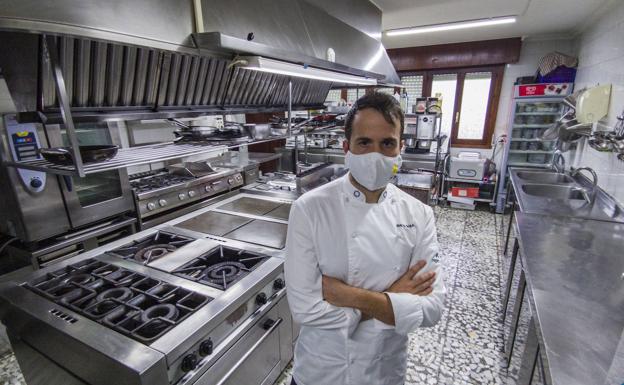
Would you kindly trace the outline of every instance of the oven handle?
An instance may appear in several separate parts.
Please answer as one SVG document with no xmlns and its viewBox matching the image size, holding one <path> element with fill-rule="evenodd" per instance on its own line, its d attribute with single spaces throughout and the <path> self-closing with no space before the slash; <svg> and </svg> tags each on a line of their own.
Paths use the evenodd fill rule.
<svg viewBox="0 0 624 385">
<path fill-rule="evenodd" d="M 253 353 L 271 334 L 282 322 L 283 320 L 282 318 L 278 318 L 274 321 L 268 318 L 265 322 L 263 326 L 266 330 L 266 331 L 263 335 L 241 358 L 225 375 L 216 385 L 223 385 L 234 373 Z"/>
</svg>

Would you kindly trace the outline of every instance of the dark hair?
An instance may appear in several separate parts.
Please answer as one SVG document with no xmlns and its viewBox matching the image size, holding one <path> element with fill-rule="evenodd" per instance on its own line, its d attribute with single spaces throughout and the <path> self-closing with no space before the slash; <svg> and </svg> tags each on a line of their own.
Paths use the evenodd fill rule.
<svg viewBox="0 0 624 385">
<path fill-rule="evenodd" d="M 354 119 L 358 111 L 369 108 L 375 109 L 382 114 L 387 122 L 392 124 L 396 124 L 397 120 L 400 122 L 400 134 L 403 135 L 404 127 L 404 114 L 398 101 L 391 95 L 384 93 L 374 91 L 361 97 L 355 102 L 345 118 L 345 135 L 348 141 L 350 140 L 352 132 L 353 124 Z"/>
</svg>

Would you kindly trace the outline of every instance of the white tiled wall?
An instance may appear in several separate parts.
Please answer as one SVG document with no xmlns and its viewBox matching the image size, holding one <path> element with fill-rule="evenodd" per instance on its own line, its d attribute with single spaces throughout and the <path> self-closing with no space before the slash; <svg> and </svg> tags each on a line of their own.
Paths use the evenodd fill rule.
<svg viewBox="0 0 624 385">
<path fill-rule="evenodd" d="M 565 54 L 572 55 L 576 55 L 576 47 L 574 39 L 547 39 L 533 40 L 527 39 L 523 40 L 519 60 L 517 63 L 506 65 L 504 75 L 493 139 L 494 140 L 502 134 L 507 133 L 510 119 L 511 105 L 513 97 L 513 89 L 516 78 L 524 76 L 531 76 L 535 75 L 540 59 L 550 52 L 557 51 Z M 474 149 L 463 149 L 453 149 L 453 153 L 461 151 L 476 151 L 481 153 L 485 156 L 491 157 L 492 150 Z M 499 151 L 495 161 L 499 163 L 502 151 Z"/>
<path fill-rule="evenodd" d="M 599 84 L 613 84 L 608 116 L 605 120 L 606 125 L 613 126 L 616 122 L 616 116 L 620 114 L 624 108 L 624 2 L 616 1 L 610 8 L 605 9 L 601 17 L 579 36 L 578 43 L 579 67 L 575 85 L 576 89 L 593 86 Z M 583 143 L 579 148 L 566 154 L 568 162 L 575 167 L 589 166 L 595 169 L 599 177 L 599 185 L 621 202 L 624 203 L 624 162 L 618 160 L 614 153 L 599 153 Z"/>
<path fill-rule="evenodd" d="M 495 126 L 494 139 L 502 134 L 507 133 L 510 120 L 510 116 L 513 97 L 514 83 L 518 77 L 528 76 L 532 76 L 536 73 L 540 59 L 549 53 L 555 51 L 574 56 L 576 52 L 575 40 L 571 39 L 561 39 L 535 40 L 527 39 L 523 40 L 519 60 L 517 63 L 506 65 Z"/>
</svg>

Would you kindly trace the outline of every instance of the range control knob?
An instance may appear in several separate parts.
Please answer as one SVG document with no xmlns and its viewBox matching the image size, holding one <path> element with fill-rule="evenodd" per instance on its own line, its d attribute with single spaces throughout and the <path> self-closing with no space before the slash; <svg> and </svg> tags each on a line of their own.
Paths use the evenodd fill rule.
<svg viewBox="0 0 624 385">
<path fill-rule="evenodd" d="M 207 356 L 212 354 L 213 352 L 213 343 L 212 341 L 209 337 L 208 339 L 202 342 L 199 347 L 199 352 L 200 356 Z"/>
<path fill-rule="evenodd" d="M 213 188 L 209 185 L 206 185 L 204 188 L 206 192 L 210 192 L 212 189 Z"/>
<path fill-rule="evenodd" d="M 183 200 L 186 199 L 186 194 L 184 193 L 180 193 L 178 196 L 179 200 Z"/>
<path fill-rule="evenodd" d="M 167 205 L 167 201 L 164 199 L 160 199 L 158 202 L 161 207 L 163 207 Z"/>
<path fill-rule="evenodd" d="M 256 304 L 261 305 L 259 306 L 266 304 L 267 302 L 267 298 L 266 294 L 261 292 L 256 297 Z"/>
<path fill-rule="evenodd" d="M 155 209 L 156 208 L 156 204 L 152 202 L 149 202 L 147 205 L 147 209 L 151 211 Z"/>
<path fill-rule="evenodd" d="M 283 279 L 279 278 L 275 280 L 273 284 L 273 288 L 276 290 L 280 290 L 284 288 L 285 287 L 285 283 Z"/>
<path fill-rule="evenodd" d="M 230 186 L 231 185 L 234 183 L 234 179 L 232 178 L 228 178 L 227 182 Z"/>
<path fill-rule="evenodd" d="M 32 178 L 30 181 L 30 186 L 35 189 L 36 189 L 40 188 L 43 184 L 43 182 L 38 178 Z"/>
<path fill-rule="evenodd" d="M 181 366 L 181 370 L 185 372 L 188 372 L 195 369 L 197 366 L 198 360 L 196 355 L 194 354 L 188 354 L 183 358 Z"/>
<path fill-rule="evenodd" d="M 197 193 L 195 192 L 197 191 L 192 190 L 188 192 L 189 197 L 193 198 L 194 197 L 195 197 Z"/>
</svg>

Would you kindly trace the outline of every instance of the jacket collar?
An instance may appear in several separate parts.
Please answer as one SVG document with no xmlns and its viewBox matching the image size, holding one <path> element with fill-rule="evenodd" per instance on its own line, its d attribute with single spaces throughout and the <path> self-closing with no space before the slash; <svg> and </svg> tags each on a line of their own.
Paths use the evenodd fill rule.
<svg viewBox="0 0 624 385">
<path fill-rule="evenodd" d="M 345 195 L 347 202 L 351 200 L 358 202 L 366 203 L 366 198 L 363 192 L 354 186 L 351 182 L 350 177 L 350 173 L 348 173 L 343 176 L 342 190 Z M 384 190 L 381 194 L 379 199 L 377 203 L 381 203 L 385 201 L 391 197 L 391 192 L 387 185 Z"/>
</svg>

